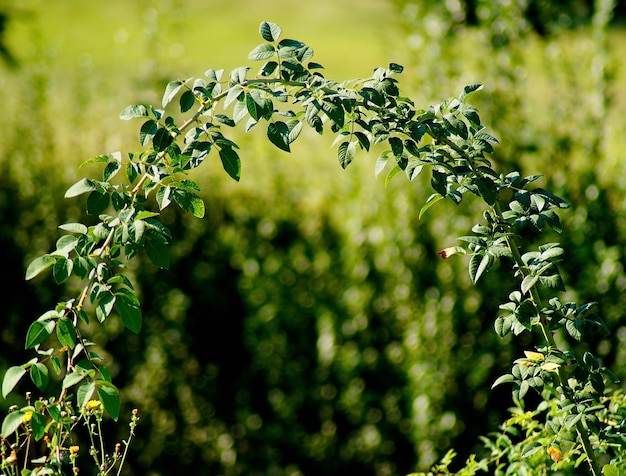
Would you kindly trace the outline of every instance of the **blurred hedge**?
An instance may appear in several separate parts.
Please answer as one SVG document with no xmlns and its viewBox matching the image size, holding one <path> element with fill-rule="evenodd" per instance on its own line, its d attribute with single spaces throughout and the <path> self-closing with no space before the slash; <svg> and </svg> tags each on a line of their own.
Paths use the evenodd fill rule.
<svg viewBox="0 0 626 476">
<path fill-rule="evenodd" d="M 373 176 L 374 155 L 361 154 L 347 171 L 340 171 L 328 138 L 301 137 L 290 156 L 269 147 L 257 132 L 238 137 L 244 156 L 242 184 L 229 183 L 216 161 L 197 173 L 208 208 L 203 221 L 169 210 L 163 217 L 174 234 L 171 269 L 162 272 L 141 258 L 130 270 L 143 299 L 144 328 L 140 336 L 128 335 L 114 318 L 94 338 L 112 360 L 126 409 L 139 408 L 142 418 L 127 474 L 164 475 L 176 471 L 226 475 L 405 474 L 418 467 L 425 468 L 453 445 L 463 455 L 476 450 L 477 436 L 495 428 L 511 406 L 507 388 L 489 390 L 494 378 L 508 369 L 525 344 L 498 340 L 491 327 L 499 305 L 511 289 L 507 276 L 494 271 L 476 288 L 471 285 L 462 259 L 440 262 L 436 252 L 467 232 L 479 215 L 472 205 L 437 204 L 420 222 L 416 215 L 428 193 L 422 180 L 409 184 L 398 177 L 387 188 Z M 484 81 L 487 89 L 476 98 L 484 120 L 503 142 L 496 158 L 504 170 L 519 166 L 524 172 L 546 174 L 544 184 L 567 196 L 575 206 L 564 214 L 564 244 L 571 259 L 565 271 L 572 298 L 596 299 L 614 332 L 610 338 L 598 337 L 597 351 L 617 374 L 624 377 L 626 328 L 622 321 L 624 274 L 623 170 L 619 158 L 623 124 L 603 120 L 616 115 L 610 103 L 600 103 L 601 119 L 590 101 L 611 91 L 611 78 L 593 76 L 591 68 L 575 77 L 569 75 L 582 56 L 561 54 L 568 46 L 560 37 L 538 38 L 512 21 L 507 46 L 490 42 L 490 24 L 437 30 L 444 36 L 422 37 L 437 46 L 416 58 L 403 79 L 418 101 L 432 102 L 457 93 L 466 82 Z M 113 97 L 123 84 L 94 70 L 85 77 L 65 78 L 64 90 L 47 76 L 43 65 L 25 65 L 17 77 L 2 77 L 3 90 L 12 90 L 0 130 L 0 247 L 6 275 L 1 339 L 0 370 L 17 360 L 28 323 L 58 300 L 71 296 L 72 284 L 62 291 L 45 279 L 23 283 L 23 271 L 30 258 L 50 249 L 57 237 L 56 225 L 82 216 L 80 202 L 61 200 L 65 189 L 83 172 L 67 167 L 66 156 L 86 158 L 121 146 L 124 126 L 114 118 L 102 120 L 98 103 L 84 101 L 93 94 Z M 435 6 L 430 12 L 442 26 L 451 21 L 449 10 Z M 414 23 L 406 22 L 408 36 L 421 34 Z M 589 45 L 584 31 L 573 39 Z M 585 51 L 584 61 L 592 61 L 593 47 Z M 437 84 L 425 79 L 435 74 L 441 79 Z"/>
</svg>

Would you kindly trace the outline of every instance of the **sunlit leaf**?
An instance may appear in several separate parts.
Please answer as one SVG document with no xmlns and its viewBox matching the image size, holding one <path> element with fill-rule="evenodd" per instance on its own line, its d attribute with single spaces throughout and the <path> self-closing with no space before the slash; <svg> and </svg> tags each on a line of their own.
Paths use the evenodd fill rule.
<svg viewBox="0 0 626 476">
<path fill-rule="evenodd" d="M 15 387 L 17 384 L 26 373 L 26 369 L 20 366 L 13 366 L 8 369 L 5 373 L 3 378 L 2 387 L 2 395 L 5 399 Z"/>
</svg>

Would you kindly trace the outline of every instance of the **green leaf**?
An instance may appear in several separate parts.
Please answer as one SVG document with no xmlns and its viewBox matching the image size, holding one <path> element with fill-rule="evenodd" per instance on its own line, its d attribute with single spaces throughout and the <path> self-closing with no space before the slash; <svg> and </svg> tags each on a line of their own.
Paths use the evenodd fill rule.
<svg viewBox="0 0 626 476">
<path fill-rule="evenodd" d="M 120 114 L 120 119 L 125 120 L 129 120 L 140 117 L 148 117 L 148 111 L 145 106 L 141 105 L 130 105 L 125 108 Z"/>
<path fill-rule="evenodd" d="M 542 443 L 537 441 L 535 441 L 527 444 L 522 448 L 521 457 L 524 458 L 528 458 L 533 455 L 540 451 L 543 447 Z"/>
<path fill-rule="evenodd" d="M 468 85 L 464 87 L 464 89 L 459 98 L 462 101 L 470 94 L 481 89 L 482 89 L 483 85 L 481 84 L 471 84 L 473 85 Z"/>
<path fill-rule="evenodd" d="M 565 416 L 565 425 L 568 430 L 570 430 L 576 426 L 578 422 L 582 419 L 582 414 L 576 413 L 571 413 Z"/>
<path fill-rule="evenodd" d="M 436 203 L 444 198 L 445 197 L 437 193 L 435 193 L 430 195 L 425 203 L 420 210 L 418 217 L 418 219 L 422 219 L 421 218 L 426 211 Z"/>
<path fill-rule="evenodd" d="M 355 155 L 356 144 L 354 141 L 348 142 L 347 141 L 340 144 L 338 148 L 338 159 L 340 164 L 343 169 L 346 169 L 347 167 L 352 161 Z"/>
<path fill-rule="evenodd" d="M 469 272 L 473 283 L 476 284 L 480 277 L 486 272 L 487 272 L 492 265 L 494 261 L 493 256 L 488 253 L 484 253 L 482 254 L 474 254 L 470 259 Z"/>
<path fill-rule="evenodd" d="M 88 230 L 88 229 L 84 224 L 80 223 L 67 223 L 62 225 L 61 226 L 60 224 L 58 228 L 68 232 L 82 234 L 87 234 Z"/>
<path fill-rule="evenodd" d="M 538 281 L 539 280 L 539 276 L 530 274 L 524 277 L 521 284 L 521 290 L 523 294 L 527 294 Z"/>
<path fill-rule="evenodd" d="M 252 68 L 246 67 L 239 67 L 231 71 L 230 78 L 232 82 L 239 84 L 243 83 L 246 79 L 247 72 Z"/>
<path fill-rule="evenodd" d="M 95 183 L 91 180 L 83 178 L 70 187 L 66 192 L 64 196 L 66 198 L 72 198 L 78 196 L 82 194 L 91 192 L 97 189 Z"/>
<path fill-rule="evenodd" d="M 569 335 L 576 340 L 580 342 L 582 339 L 583 334 L 581 328 L 581 319 L 568 319 L 565 324 L 565 327 Z"/>
<path fill-rule="evenodd" d="M 139 136 L 139 140 L 140 144 L 144 147 L 148 145 L 153 139 L 155 135 L 158 130 L 158 124 L 155 120 L 151 119 L 143 124 L 140 129 Z"/>
<path fill-rule="evenodd" d="M 98 296 L 98 302 L 95 310 L 96 316 L 99 322 L 102 324 L 111 313 L 114 307 L 115 301 L 115 297 L 110 291 L 106 291 Z"/>
<path fill-rule="evenodd" d="M 5 374 L 3 378 L 2 387 L 2 392 L 3 398 L 6 398 L 15 387 L 21 379 L 26 373 L 26 369 L 20 366 L 13 366 L 8 369 Z M 6 435 L 3 430 L 3 435 Z"/>
<path fill-rule="evenodd" d="M 177 81 L 172 81 L 167 84 L 162 100 L 162 107 L 165 108 L 178 93 L 183 84 L 181 81 L 175 80 Z"/>
<path fill-rule="evenodd" d="M 268 126 L 267 135 L 270 141 L 278 148 L 287 152 L 290 152 L 289 139 L 290 132 L 289 128 L 286 123 L 280 121 L 271 122 Z"/>
<path fill-rule="evenodd" d="M 45 417 L 41 414 L 37 412 L 32 413 L 30 425 L 31 423 L 32 434 L 35 440 L 35 441 L 39 441 L 45 436 L 47 427 L 47 421 Z"/>
<path fill-rule="evenodd" d="M 267 43 L 263 43 L 254 48 L 248 55 L 248 59 L 257 61 L 258 60 L 265 60 L 270 58 L 276 55 L 276 51 L 273 45 Z"/>
<path fill-rule="evenodd" d="M 3 437 L 7 438 L 15 432 L 16 432 L 21 425 L 26 412 L 20 410 L 12 412 L 8 413 L 2 423 L 1 433 Z"/>
<path fill-rule="evenodd" d="M 393 178 L 399 174 L 402 173 L 402 169 L 396 164 L 388 173 L 385 179 L 385 187 L 387 187 Z"/>
<path fill-rule="evenodd" d="M 393 155 L 398 159 L 402 156 L 404 149 L 403 141 L 400 139 L 396 137 L 391 137 L 388 139 L 388 143 L 390 144 Z"/>
<path fill-rule="evenodd" d="M 239 85 L 236 84 L 230 88 L 224 100 L 223 106 L 226 110 L 234 101 L 238 101 L 240 97 L 244 92 L 243 88 Z"/>
<path fill-rule="evenodd" d="M 514 375 L 510 374 L 505 374 L 496 379 L 496 380 L 492 385 L 491 387 L 492 389 L 501 384 L 506 383 L 511 383 L 515 381 Z"/>
<path fill-rule="evenodd" d="M 61 284 L 67 280 L 71 275 L 73 268 L 73 261 L 66 258 L 58 258 L 53 267 L 53 274 L 54 280 L 56 284 Z"/>
<path fill-rule="evenodd" d="M 77 400 L 78 408 L 85 408 L 88 402 L 92 397 L 94 393 L 97 385 L 93 382 L 86 382 L 79 386 L 76 392 L 77 394 Z"/>
<path fill-rule="evenodd" d="M 56 330 L 57 337 L 59 341 L 62 346 L 66 346 L 71 349 L 75 348 L 77 337 L 76 330 L 73 323 L 71 319 L 65 317 L 58 319 Z"/>
<path fill-rule="evenodd" d="M 152 263 L 160 268 L 164 269 L 168 269 L 169 265 L 170 257 L 169 250 L 166 244 L 161 241 L 155 239 L 151 239 L 146 242 L 145 246 L 145 250 L 149 258 Z"/>
<path fill-rule="evenodd" d="M 103 173 L 103 178 L 105 181 L 109 181 L 118 173 L 121 168 L 121 163 L 116 161 L 110 161 L 105 167 Z"/>
<path fill-rule="evenodd" d="M 113 420 L 117 421 L 120 409 L 120 398 L 118 389 L 111 383 L 100 379 L 97 383 L 97 392 L 104 407 Z"/>
<path fill-rule="evenodd" d="M 159 210 L 163 210 L 169 206 L 171 202 L 172 198 L 172 193 L 171 195 L 172 190 L 170 186 L 166 186 L 158 189 L 156 195 L 156 200 L 159 207 Z"/>
<path fill-rule="evenodd" d="M 431 185 L 434 190 L 440 195 L 444 197 L 447 195 L 447 190 L 446 192 L 447 184 L 447 174 L 443 172 L 433 169 L 432 172 Z"/>
<path fill-rule="evenodd" d="M 181 95 L 179 101 L 180 113 L 184 113 L 188 111 L 192 108 L 195 103 L 196 98 L 192 91 L 186 89 Z"/>
<path fill-rule="evenodd" d="M 139 333 L 141 329 L 142 319 L 141 311 L 138 304 L 121 293 L 116 293 L 115 309 L 119 314 L 124 325 L 131 331 L 135 333 Z"/>
<path fill-rule="evenodd" d="M 108 207 L 110 202 L 110 196 L 106 193 L 98 191 L 94 191 L 89 194 L 87 199 L 87 203 L 86 208 L 88 214 L 93 215 L 98 215 L 105 211 Z"/>
<path fill-rule="evenodd" d="M 40 391 L 44 391 L 47 387 L 49 380 L 48 369 L 44 364 L 40 363 L 36 363 L 35 365 L 31 366 L 30 371 L 30 376 L 32 381 L 37 387 Z"/>
<path fill-rule="evenodd" d="M 223 147 L 219 149 L 219 155 L 224 169 L 228 174 L 232 178 L 237 181 L 241 180 L 240 179 L 241 169 L 241 162 L 237 152 L 230 147 Z"/>
<path fill-rule="evenodd" d="M 486 177 L 478 177 L 475 181 L 477 187 L 480 195 L 483 199 L 488 205 L 494 205 L 497 199 L 498 191 L 497 185 L 490 179 Z"/>
<path fill-rule="evenodd" d="M 565 287 L 560 274 L 556 273 L 556 274 L 545 276 L 543 275 L 539 277 L 540 283 L 547 288 L 559 291 L 565 291 Z"/>
<path fill-rule="evenodd" d="M 200 218 L 204 217 L 205 211 L 205 207 L 204 202 L 197 194 L 184 190 L 178 189 L 173 191 L 173 197 L 177 204 L 184 210 L 192 213 L 195 217 Z"/>
<path fill-rule="evenodd" d="M 270 118 L 273 111 L 273 106 L 272 101 L 262 95 L 264 94 L 259 91 L 253 90 L 245 96 L 246 107 L 251 117 L 256 121 L 262 118 Z"/>
<path fill-rule="evenodd" d="M 236 101 L 233 110 L 233 120 L 236 125 L 248 115 L 248 110 L 245 101 Z"/>
<path fill-rule="evenodd" d="M 507 316 L 498 316 L 494 322 L 494 329 L 496 333 L 499 337 L 503 338 L 510 332 L 512 324 L 511 317 Z"/>
<path fill-rule="evenodd" d="M 69 388 L 75 385 L 86 377 L 87 373 L 83 371 L 79 372 L 73 371 L 65 375 L 63 380 L 62 387 L 65 389 Z"/>
<path fill-rule="evenodd" d="M 50 267 L 56 262 L 56 258 L 45 255 L 36 258 L 32 261 L 27 268 L 25 276 L 25 280 L 31 280 L 45 270 Z"/>
<path fill-rule="evenodd" d="M 51 336 L 55 328 L 56 322 L 51 319 L 38 319 L 31 324 L 28 330 L 26 340 L 26 344 L 25 348 L 28 349 L 33 348 L 43 342 Z"/>
<path fill-rule="evenodd" d="M 152 140 L 154 150 L 157 152 L 163 151 L 169 147 L 172 143 L 174 139 L 173 138 L 171 132 L 166 128 L 163 127 L 158 129 L 154 136 Z"/>
<path fill-rule="evenodd" d="M 619 476 L 620 474 L 619 470 L 617 466 L 613 464 L 607 464 L 603 466 L 602 471 L 603 475 L 606 476 Z"/>
<path fill-rule="evenodd" d="M 274 42 L 278 40 L 281 36 L 282 30 L 277 24 L 265 21 L 260 24 L 259 31 L 260 34 L 263 39 L 269 42 Z"/>
<path fill-rule="evenodd" d="M 387 163 L 388 159 L 388 154 L 384 153 L 377 158 L 377 160 L 375 166 L 375 176 L 378 177 L 379 175 L 384 169 Z"/>
</svg>

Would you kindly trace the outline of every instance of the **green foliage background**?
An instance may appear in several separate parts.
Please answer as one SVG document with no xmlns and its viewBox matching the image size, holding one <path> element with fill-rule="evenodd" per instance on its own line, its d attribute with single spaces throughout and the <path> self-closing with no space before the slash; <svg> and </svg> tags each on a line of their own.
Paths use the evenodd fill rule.
<svg viewBox="0 0 626 476">
<path fill-rule="evenodd" d="M 472 286 L 462 259 L 440 262 L 436 253 L 470 228 L 476 209 L 439 203 L 420 221 L 416 216 L 427 196 L 426 187 L 396 179 L 387 186 L 372 173 L 376 153 L 360 155 L 346 172 L 339 168 L 329 138 L 301 137 L 290 156 L 274 148 L 263 137 L 242 133 L 243 178 L 237 185 L 226 177 L 219 163 L 207 163 L 197 172 L 208 212 L 203 220 L 167 211 L 168 224 L 174 234 L 171 270 L 159 271 L 145 259 L 133 266 L 143 305 L 144 328 L 139 336 L 131 336 L 113 319 L 94 338 L 112 360 L 126 410 L 138 407 L 142 416 L 128 474 L 164 475 L 176 471 L 231 475 L 402 474 L 426 468 L 453 445 L 463 457 L 506 416 L 511 399 L 507 388 L 489 388 L 524 348 L 522 344 L 497 339 L 492 321 L 510 289 L 508 278 L 493 270 L 477 289 Z M 58 236 L 56 226 L 82 216 L 81 202 L 62 200 L 65 189 L 85 172 L 77 166 L 92 155 L 137 148 L 135 126 L 116 119 L 126 104 L 158 100 L 164 84 L 173 78 L 200 75 L 207 67 L 229 69 L 246 64 L 246 55 L 257 43 L 257 26 L 262 19 L 280 23 L 285 34 L 309 42 L 330 78 L 368 76 L 373 68 L 394 61 L 407 66 L 400 85 L 424 106 L 459 92 L 466 83 L 483 82 L 486 88 L 474 101 L 502 144 L 495 156 L 502 169 L 544 174 L 546 183 L 575 205 L 564 217 L 565 277 L 573 299 L 596 300 L 613 333 L 609 339 L 598 335 L 596 353 L 623 379 L 626 375 L 624 310 L 624 152 L 626 143 L 626 74 L 619 58 L 626 36 L 617 24 L 607 33 L 582 18 L 576 30 L 554 24 L 543 37 L 536 34 L 515 5 L 482 1 L 481 17 L 471 20 L 451 2 L 383 1 L 308 2 L 295 9 L 286 0 L 225 4 L 206 1 L 108 2 L 104 7 L 72 0 L 50 4 L 32 0 L 7 8 L 11 19 L 6 42 L 20 63 L 19 69 L 3 68 L 0 78 L 3 101 L 0 131 L 0 242 L 4 279 L 0 342 L 0 371 L 20 359 L 26 328 L 42 311 L 74 290 L 54 287 L 46 278 L 24 283 L 24 268 L 31 258 L 50 249 Z"/>
</svg>

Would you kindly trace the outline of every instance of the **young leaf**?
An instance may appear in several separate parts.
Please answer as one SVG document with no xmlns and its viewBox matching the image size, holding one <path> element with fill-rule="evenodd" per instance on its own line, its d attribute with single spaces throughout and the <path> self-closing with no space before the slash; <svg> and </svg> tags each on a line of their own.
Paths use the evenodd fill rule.
<svg viewBox="0 0 626 476">
<path fill-rule="evenodd" d="M 422 219 L 421 218 L 426 211 L 433 205 L 437 202 L 444 198 L 443 196 L 437 193 L 435 193 L 430 195 L 425 203 L 420 210 L 418 217 L 418 219 Z"/>
<path fill-rule="evenodd" d="M 396 164 L 388 173 L 385 179 L 385 187 L 387 187 L 393 178 L 402 172 L 402 169 Z"/>
</svg>

